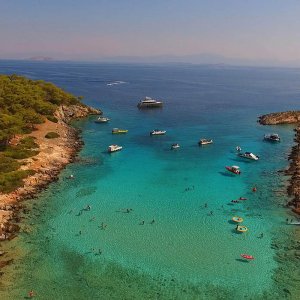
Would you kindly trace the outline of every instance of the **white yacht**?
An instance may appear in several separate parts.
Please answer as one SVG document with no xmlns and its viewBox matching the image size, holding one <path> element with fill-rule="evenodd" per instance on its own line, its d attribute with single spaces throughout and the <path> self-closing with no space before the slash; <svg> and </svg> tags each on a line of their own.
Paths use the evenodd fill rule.
<svg viewBox="0 0 300 300">
<path fill-rule="evenodd" d="M 249 159 L 254 160 L 258 160 L 259 158 L 260 157 L 250 152 L 245 152 L 243 153 L 238 153 L 239 158 L 240 157 Z"/>
<path fill-rule="evenodd" d="M 145 99 L 140 101 L 137 106 L 139 108 L 155 108 L 162 107 L 163 103 L 162 101 L 158 101 L 154 99 L 153 99 L 150 97 L 145 97 Z"/>
<path fill-rule="evenodd" d="M 171 145 L 171 150 L 172 150 L 180 148 L 180 145 L 177 143 Z"/>
<path fill-rule="evenodd" d="M 122 150 L 123 147 L 118 145 L 110 145 L 108 148 L 108 152 L 110 153 Z"/>
<path fill-rule="evenodd" d="M 274 133 L 270 134 L 268 134 L 264 135 L 264 140 L 275 142 L 280 142 L 280 138 L 278 134 Z"/>
<path fill-rule="evenodd" d="M 201 139 L 198 143 L 199 145 L 203 145 L 212 144 L 213 142 L 213 140 L 211 139 Z"/>
<path fill-rule="evenodd" d="M 110 119 L 106 117 L 101 116 L 96 119 L 98 120 L 95 120 L 95 123 L 108 123 L 106 122 L 110 121 Z"/>
<path fill-rule="evenodd" d="M 166 133 L 166 131 L 164 130 L 154 129 L 156 130 L 152 130 L 150 133 L 150 136 L 155 135 L 165 135 Z"/>
</svg>

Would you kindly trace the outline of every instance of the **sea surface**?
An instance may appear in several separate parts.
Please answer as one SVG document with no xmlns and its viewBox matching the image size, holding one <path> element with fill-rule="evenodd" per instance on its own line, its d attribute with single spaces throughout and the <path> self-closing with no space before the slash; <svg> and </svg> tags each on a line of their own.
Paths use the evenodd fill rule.
<svg viewBox="0 0 300 300">
<path fill-rule="evenodd" d="M 36 199 L 26 202 L 32 209 L 31 217 L 25 220 L 27 229 L 14 245 L 26 253 L 25 259 L 15 261 L 14 270 L 16 276 L 13 285 L 3 293 L 5 299 L 22 299 L 31 288 L 40 299 L 281 299 L 284 287 L 273 279 L 281 266 L 272 243 L 282 235 L 290 234 L 294 229 L 285 223 L 286 218 L 291 218 L 290 212 L 283 205 L 288 201 L 285 193 L 288 177 L 277 171 L 287 168 L 288 155 L 293 144 L 293 125 L 264 127 L 257 123 L 257 116 L 271 112 L 300 109 L 300 69 L 231 67 L 227 66 L 164 65 L 138 65 L 61 62 L 40 62 L 0 61 L 0 73 L 10 74 L 14 73 L 53 82 L 65 90 L 84 97 L 84 103 L 101 109 L 111 120 L 108 124 L 95 124 L 95 116 L 73 123 L 80 131 L 85 144 L 76 162 L 68 166 L 61 174 L 60 178 Z M 137 103 L 146 96 L 165 101 L 162 109 L 138 110 Z M 235 149 L 238 144 L 245 151 L 250 151 L 260 156 L 259 162 L 238 158 Z M 232 216 L 241 216 L 248 231 L 242 234 L 237 233 L 231 220 Z M 264 133 L 277 132 L 283 140 L 279 143 L 263 142 Z M 233 175 L 224 169 L 228 165 L 238 165 L 242 171 L 240 176 Z M 124 146 L 122 151 L 108 155 L 107 147 L 112 144 Z M 166 130 L 166 136 L 150 137 L 149 132 L 156 128 Z M 215 142 L 211 145 L 198 147 L 199 138 L 211 138 Z M 113 127 L 128 129 L 128 133 L 123 135 L 111 135 Z M 250 254 L 256 258 L 252 261 L 244 261 L 239 254 Z M 170 150 L 171 143 L 180 143 L 180 149 Z M 240 197 L 248 198 L 237 203 L 230 202 Z M 72 173 L 75 179 L 67 179 Z"/>
</svg>

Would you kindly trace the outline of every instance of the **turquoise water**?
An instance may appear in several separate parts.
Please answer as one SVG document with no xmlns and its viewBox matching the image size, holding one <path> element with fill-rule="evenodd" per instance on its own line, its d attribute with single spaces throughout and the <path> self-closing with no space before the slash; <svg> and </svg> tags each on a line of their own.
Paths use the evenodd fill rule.
<svg viewBox="0 0 300 300">
<path fill-rule="evenodd" d="M 10 292 L 13 296 L 22 295 L 32 287 L 44 299 L 194 299 L 230 299 L 234 297 L 253 299 L 263 297 L 280 298 L 273 277 L 279 265 L 274 258 L 275 250 L 271 248 L 272 241 L 285 229 L 286 210 L 282 206 L 286 201 L 284 193 L 287 179 L 276 171 L 287 167 L 287 157 L 293 142 L 293 126 L 262 127 L 256 121 L 258 115 L 268 112 L 300 108 L 300 70 L 186 66 L 129 66 L 65 63 L 56 64 L 1 62 L 3 72 L 10 73 L 15 72 L 51 81 L 72 92 L 86 97 L 86 103 L 101 108 L 112 121 L 108 124 L 96 124 L 93 117 L 74 123 L 81 130 L 85 145 L 79 155 L 79 161 L 67 167 L 62 173 L 59 180 L 40 196 L 35 207 L 40 212 L 28 221 L 33 229 L 33 233 L 21 235 L 19 244 L 28 251 L 26 259 L 21 261 L 17 269 L 20 279 Z M 137 102 L 146 95 L 162 99 L 166 102 L 163 109 L 145 111 L 136 109 Z M 237 145 L 260 156 L 259 162 L 239 159 L 234 151 Z M 249 230 L 244 234 L 237 234 L 230 220 L 235 215 L 242 217 Z M 262 141 L 263 134 L 274 131 L 280 134 L 282 141 L 276 145 Z M 239 177 L 225 171 L 225 165 L 239 165 L 243 172 Z M 106 154 L 107 146 L 114 143 L 124 146 L 119 153 Z M 166 136 L 150 137 L 148 132 L 155 128 L 167 130 Z M 112 127 L 126 128 L 130 131 L 125 135 L 111 135 Z M 213 138 L 214 144 L 200 147 L 196 144 L 200 138 Z M 247 262 L 240 259 L 241 252 L 255 256 L 255 261 Z M 171 152 L 170 145 L 177 142 L 181 145 L 180 149 Z M 124 84 L 110 86 L 106 83 L 121 79 Z M 248 198 L 238 204 L 230 201 L 241 196 Z M 75 180 L 65 179 L 73 173 Z M 252 192 L 252 186 L 257 186 L 257 193 Z M 83 210 L 89 204 L 92 210 Z M 108 226 L 101 230 L 101 223 Z"/>
</svg>

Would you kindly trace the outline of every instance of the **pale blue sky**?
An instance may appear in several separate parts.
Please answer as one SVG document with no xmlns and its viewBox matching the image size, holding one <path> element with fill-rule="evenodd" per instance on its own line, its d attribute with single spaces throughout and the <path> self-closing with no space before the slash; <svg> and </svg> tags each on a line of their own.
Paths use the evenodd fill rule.
<svg viewBox="0 0 300 300">
<path fill-rule="evenodd" d="M 35 55 L 53 56 L 58 59 L 74 59 L 99 60 L 104 57 L 121 56 L 188 55 L 207 53 L 212 53 L 239 59 L 267 59 L 285 61 L 300 60 L 300 0 L 181 0 L 48 0 L 0 0 L 0 58 L 22 58 Z"/>
</svg>

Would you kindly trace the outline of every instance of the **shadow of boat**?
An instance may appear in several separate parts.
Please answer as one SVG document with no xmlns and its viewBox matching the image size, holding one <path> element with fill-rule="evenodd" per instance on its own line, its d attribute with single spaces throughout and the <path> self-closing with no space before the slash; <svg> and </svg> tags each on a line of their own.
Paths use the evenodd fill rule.
<svg viewBox="0 0 300 300">
<path fill-rule="evenodd" d="M 222 176 L 231 177 L 236 177 L 236 175 L 234 174 L 229 173 L 221 171 L 218 173 L 222 175 Z"/>
<path fill-rule="evenodd" d="M 236 261 L 244 263 L 249 263 L 249 260 L 247 260 L 240 258 L 235 259 Z"/>
</svg>

